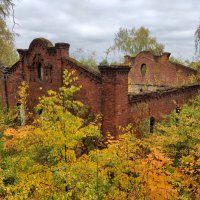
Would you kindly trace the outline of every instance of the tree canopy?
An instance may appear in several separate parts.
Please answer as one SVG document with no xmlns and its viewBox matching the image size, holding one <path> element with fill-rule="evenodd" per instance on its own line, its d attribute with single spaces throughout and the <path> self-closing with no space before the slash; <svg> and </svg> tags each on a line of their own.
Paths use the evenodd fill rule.
<svg viewBox="0 0 200 200">
<path fill-rule="evenodd" d="M 160 43 L 158 43 L 156 38 L 151 36 L 150 33 L 149 29 L 148 29 L 144 27 L 140 27 L 139 29 L 131 28 L 133 29 L 124 28 L 120 28 L 118 32 L 118 33 L 115 34 L 114 43 L 114 44 L 111 48 L 110 46 L 110 50 L 119 50 L 127 54 L 129 54 L 132 56 L 134 56 L 140 52 L 145 50 L 150 51 L 155 54 L 160 54 L 162 53 L 164 49 L 164 45 Z"/>
<path fill-rule="evenodd" d="M 120 135 L 118 140 L 108 137 L 103 141 L 101 140 L 99 127 L 97 123 L 90 123 L 84 126 L 84 119 L 76 115 L 80 113 L 84 106 L 80 101 L 76 101 L 72 96 L 82 88 L 75 83 L 77 79 L 72 72 L 65 71 L 63 77 L 63 86 L 57 91 L 48 91 L 47 95 L 40 98 L 40 102 L 36 108 L 38 110 L 44 109 L 32 124 L 16 128 L 12 128 L 10 117 L 0 112 L 0 130 L 6 130 L 0 136 L 0 199 L 18 200 L 23 199 L 56 199 L 60 200 L 65 199 L 109 200 L 146 199 L 152 200 L 157 199 L 178 199 L 183 200 L 200 198 L 200 147 L 199 143 L 200 139 L 199 131 L 200 127 L 200 96 L 198 96 L 188 105 L 184 105 L 180 110 L 173 113 L 161 122 L 156 125 L 154 133 L 144 132 L 140 139 L 136 137 L 137 133 L 135 126 L 129 125 L 121 130 L 124 134 Z M 20 102 L 25 105 L 25 98 Z M 75 114 L 70 113 L 73 110 Z"/>
<path fill-rule="evenodd" d="M 5 17 L 9 15 L 10 13 L 10 9 L 13 5 L 14 6 L 13 0 L 1 0 L 0 3 L 0 16 L 3 17 L 1 16 Z"/>
<path fill-rule="evenodd" d="M 14 33 L 13 33 L 9 30 L 7 25 L 6 22 L 6 18 L 10 16 L 10 10 L 14 8 L 13 7 L 14 5 L 12 0 L 1 0 L 0 3 L 0 65 L 10 66 L 16 61 L 17 57 L 17 56 L 14 45 Z"/>
</svg>

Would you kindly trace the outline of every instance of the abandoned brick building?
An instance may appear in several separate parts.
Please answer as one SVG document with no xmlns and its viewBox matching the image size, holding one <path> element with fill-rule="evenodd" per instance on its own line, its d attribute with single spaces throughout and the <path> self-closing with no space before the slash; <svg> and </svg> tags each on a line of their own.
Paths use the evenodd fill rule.
<svg viewBox="0 0 200 200">
<path fill-rule="evenodd" d="M 32 41 L 28 49 L 17 49 L 20 56 L 20 60 L 10 68 L 1 68 L 0 79 L 0 86 L 2 101 L 4 105 L 11 108 L 17 106 L 17 95 L 18 87 L 23 80 L 27 81 L 29 85 L 29 90 L 28 108 L 33 109 L 38 102 L 38 97 L 46 94 L 49 89 L 56 90 L 62 85 L 62 75 L 64 69 L 70 70 L 74 70 L 78 79 L 77 83 L 82 85 L 82 89 L 76 94 L 76 98 L 90 107 L 92 112 L 96 114 L 102 114 L 102 129 L 103 133 L 109 132 L 114 135 L 119 135 L 118 125 L 125 126 L 129 123 L 137 123 L 145 119 L 149 119 L 151 126 L 155 121 L 160 119 L 185 103 L 197 94 L 200 87 L 198 83 L 198 75 L 197 71 L 182 65 L 173 63 L 169 61 L 170 53 L 164 53 L 158 56 L 146 51 L 140 53 L 135 57 L 125 56 L 124 63 L 117 65 L 101 65 L 96 69 L 91 69 L 83 65 L 76 60 L 69 56 L 69 49 L 70 45 L 66 43 L 56 43 L 54 47 L 51 42 L 43 38 L 39 38 Z"/>
</svg>

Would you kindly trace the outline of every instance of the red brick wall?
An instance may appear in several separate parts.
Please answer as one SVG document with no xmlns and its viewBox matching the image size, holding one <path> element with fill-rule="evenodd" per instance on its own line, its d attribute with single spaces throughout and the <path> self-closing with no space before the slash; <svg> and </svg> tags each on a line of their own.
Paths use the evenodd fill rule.
<svg viewBox="0 0 200 200">
<path fill-rule="evenodd" d="M 174 109 L 181 106 L 194 96 L 200 88 L 200 86 L 190 86 L 160 93 L 156 92 L 149 94 L 143 94 L 132 96 L 128 95 L 128 82 L 132 84 L 142 84 L 175 86 L 189 83 L 189 76 L 193 74 L 196 75 L 196 71 L 175 65 L 169 62 L 169 53 L 162 56 L 154 56 L 150 53 L 146 52 L 139 53 L 136 58 L 129 58 L 127 62 L 131 61 L 132 67 L 125 65 L 99 66 L 100 74 L 97 72 L 93 73 L 80 64 L 80 63 L 69 57 L 69 44 L 63 43 L 58 43 L 54 46 L 48 41 L 44 39 L 34 39 L 27 50 L 18 50 L 20 57 L 20 61 L 15 64 L 11 69 L 11 73 L 6 80 L 7 84 L 8 103 L 11 108 L 17 105 L 17 98 L 18 87 L 23 79 L 29 83 L 29 95 L 28 106 L 31 111 L 38 104 L 38 97 L 46 94 L 48 90 L 53 90 L 57 91 L 62 85 L 62 80 L 63 70 L 75 71 L 75 74 L 78 78 L 77 84 L 82 85 L 82 89 L 74 96 L 79 100 L 90 107 L 92 111 L 96 114 L 102 113 L 102 128 L 103 134 L 110 132 L 113 136 L 117 136 L 120 132 L 117 126 L 125 126 L 129 123 L 137 123 L 151 116 L 157 120 L 161 119 L 163 115 L 167 115 Z M 39 80 L 38 73 L 38 62 L 42 65 L 44 72 L 43 80 Z M 6 104 L 6 100 L 4 80 L 1 76 L 1 87 L 4 104 Z M 142 64 L 146 64 L 147 68 L 146 74 L 142 77 L 140 69 Z"/>
<path fill-rule="evenodd" d="M 57 91 L 62 85 L 62 77 L 64 69 L 76 71 L 75 76 L 79 77 L 78 78 L 77 84 L 83 85 L 81 91 L 76 94 L 76 98 L 89 106 L 94 113 L 101 113 L 101 81 L 99 77 L 94 78 L 91 74 L 86 71 L 84 71 L 75 64 L 68 62 L 64 62 L 63 59 L 67 60 L 69 55 L 68 51 L 69 45 L 64 43 L 58 43 L 54 46 L 48 47 L 50 42 L 40 39 L 35 39 L 30 45 L 28 50 L 19 50 L 20 56 L 20 60 L 13 69 L 14 69 L 7 79 L 7 90 L 9 102 L 9 106 L 12 107 L 16 106 L 17 102 L 18 87 L 23 79 L 29 83 L 29 89 L 28 106 L 31 111 L 37 105 L 38 101 L 38 97 L 46 94 L 48 90 L 53 90 Z M 39 80 L 38 75 L 37 67 L 40 62 L 43 67 L 44 75 L 43 80 Z"/>
<path fill-rule="evenodd" d="M 146 119 L 150 119 L 148 118 L 153 117 L 157 120 L 161 120 L 163 116 L 170 114 L 174 109 L 179 108 L 190 100 L 196 95 L 197 95 L 200 89 L 200 85 L 195 85 L 193 86 L 189 86 L 181 88 L 179 88 L 166 92 L 161 93 L 155 92 L 151 94 L 147 95 L 145 95 L 129 96 L 129 111 L 128 122 L 131 123 L 137 123 L 141 122 Z"/>
<path fill-rule="evenodd" d="M 169 61 L 169 54 L 165 53 L 161 56 L 155 56 L 153 55 L 149 52 L 141 52 L 134 58 L 126 57 L 125 62 L 126 63 L 131 62 L 132 69 L 130 70 L 129 77 L 129 84 L 140 84 L 151 85 L 155 85 L 162 86 L 160 85 L 169 86 L 176 86 L 183 85 L 191 83 L 191 79 L 190 77 L 197 74 L 198 73 L 194 70 L 190 69 L 186 67 L 174 64 Z M 146 64 L 146 74 L 142 77 L 141 70 L 141 66 L 142 64 Z"/>
<path fill-rule="evenodd" d="M 66 60 L 63 65 L 63 68 L 68 70 L 69 71 L 75 71 L 75 72 L 74 76 L 78 77 L 78 80 L 76 82 L 77 85 L 81 85 L 82 87 L 80 91 L 75 94 L 75 98 L 82 102 L 86 105 L 90 107 L 92 112 L 93 112 L 96 114 L 101 114 L 101 79 L 98 77 L 97 77 L 76 65 L 76 64 Z"/>
<path fill-rule="evenodd" d="M 8 105 L 9 107 L 13 107 L 16 106 L 18 97 L 17 95 L 18 91 L 18 87 L 22 81 L 23 80 L 22 77 L 22 67 L 21 62 L 17 62 L 13 68 L 13 70 L 11 74 L 7 76 L 6 81 L 6 87 L 7 91 L 6 92 L 8 99 Z M 5 95 L 4 98 L 6 98 Z M 6 101 L 5 99 L 4 102 Z"/>
<path fill-rule="evenodd" d="M 126 66 L 122 66 L 118 65 L 120 66 L 99 66 L 100 72 L 101 72 L 102 82 L 102 115 L 103 113 L 102 120 L 102 131 L 104 135 L 108 132 L 112 135 L 116 137 L 120 133 L 119 129 L 119 125 L 123 127 L 127 125 L 128 99 L 128 73 L 130 69 L 130 67 Z"/>
</svg>

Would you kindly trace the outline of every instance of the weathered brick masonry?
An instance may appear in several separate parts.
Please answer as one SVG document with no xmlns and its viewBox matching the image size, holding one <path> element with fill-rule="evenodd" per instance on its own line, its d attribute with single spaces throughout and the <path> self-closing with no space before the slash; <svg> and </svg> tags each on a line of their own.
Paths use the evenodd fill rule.
<svg viewBox="0 0 200 200">
<path fill-rule="evenodd" d="M 128 121 L 130 123 L 136 123 L 136 124 L 145 119 L 150 119 L 152 116 L 156 121 L 162 119 L 164 115 L 165 116 L 171 113 L 171 111 L 176 109 L 180 109 L 182 105 L 186 103 L 196 95 L 197 95 L 199 90 L 200 90 L 200 85 L 198 84 L 193 84 L 195 85 L 177 87 L 164 90 L 147 93 L 141 94 L 135 94 L 137 95 L 130 94 L 128 95 L 129 103 L 129 111 L 128 116 L 129 114 Z"/>
<path fill-rule="evenodd" d="M 153 118 L 157 120 L 161 119 L 163 115 L 169 114 L 173 110 L 179 107 L 195 96 L 200 88 L 198 81 L 198 72 L 182 65 L 175 64 L 169 61 L 169 52 L 159 56 L 152 55 L 150 52 L 141 52 L 135 57 L 126 56 L 124 64 L 107 66 L 101 66 L 97 69 L 92 70 L 77 61 L 69 56 L 69 43 L 56 43 L 54 47 L 50 41 L 42 38 L 39 38 L 32 41 L 28 49 L 19 49 L 20 60 L 10 68 L 1 68 L 0 79 L 0 86 L 2 101 L 5 106 L 11 108 L 17 106 L 17 95 L 18 87 L 22 80 L 28 81 L 29 87 L 29 95 L 28 106 L 32 111 L 38 102 L 38 97 L 46 94 L 49 89 L 56 90 L 62 85 L 62 75 L 64 69 L 73 70 L 78 78 L 77 84 L 83 85 L 81 91 L 76 94 L 76 98 L 89 106 L 92 112 L 96 114 L 102 114 L 102 128 L 103 134 L 109 132 L 116 137 L 119 133 L 118 126 L 125 126 L 129 123 L 137 123 L 146 118 Z M 196 84 L 192 84 L 196 78 Z"/>
<path fill-rule="evenodd" d="M 163 53 L 163 55 L 154 55 L 147 51 L 145 51 L 140 53 L 135 57 L 125 56 L 125 63 L 130 63 L 132 67 L 129 74 L 129 86 L 132 86 L 136 92 L 141 90 L 144 92 L 147 90 L 153 90 L 157 88 L 162 89 L 166 88 L 167 87 L 173 87 L 183 85 L 190 84 L 197 75 L 197 71 L 195 70 L 179 64 L 174 63 L 169 60 L 170 54 L 171 53 Z"/>
</svg>

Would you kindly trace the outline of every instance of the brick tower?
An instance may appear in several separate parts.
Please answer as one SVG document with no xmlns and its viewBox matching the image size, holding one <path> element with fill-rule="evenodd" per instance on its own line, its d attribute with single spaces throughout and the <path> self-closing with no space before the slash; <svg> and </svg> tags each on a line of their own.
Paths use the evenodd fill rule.
<svg viewBox="0 0 200 200">
<path fill-rule="evenodd" d="M 100 65 L 99 68 L 101 74 L 102 80 L 102 113 L 103 117 L 102 122 L 102 131 L 105 136 L 109 132 L 112 136 L 116 137 L 120 134 L 119 127 L 119 125 L 123 127 L 127 125 L 128 109 L 128 73 L 130 69 L 130 66 L 126 65 Z"/>
</svg>

